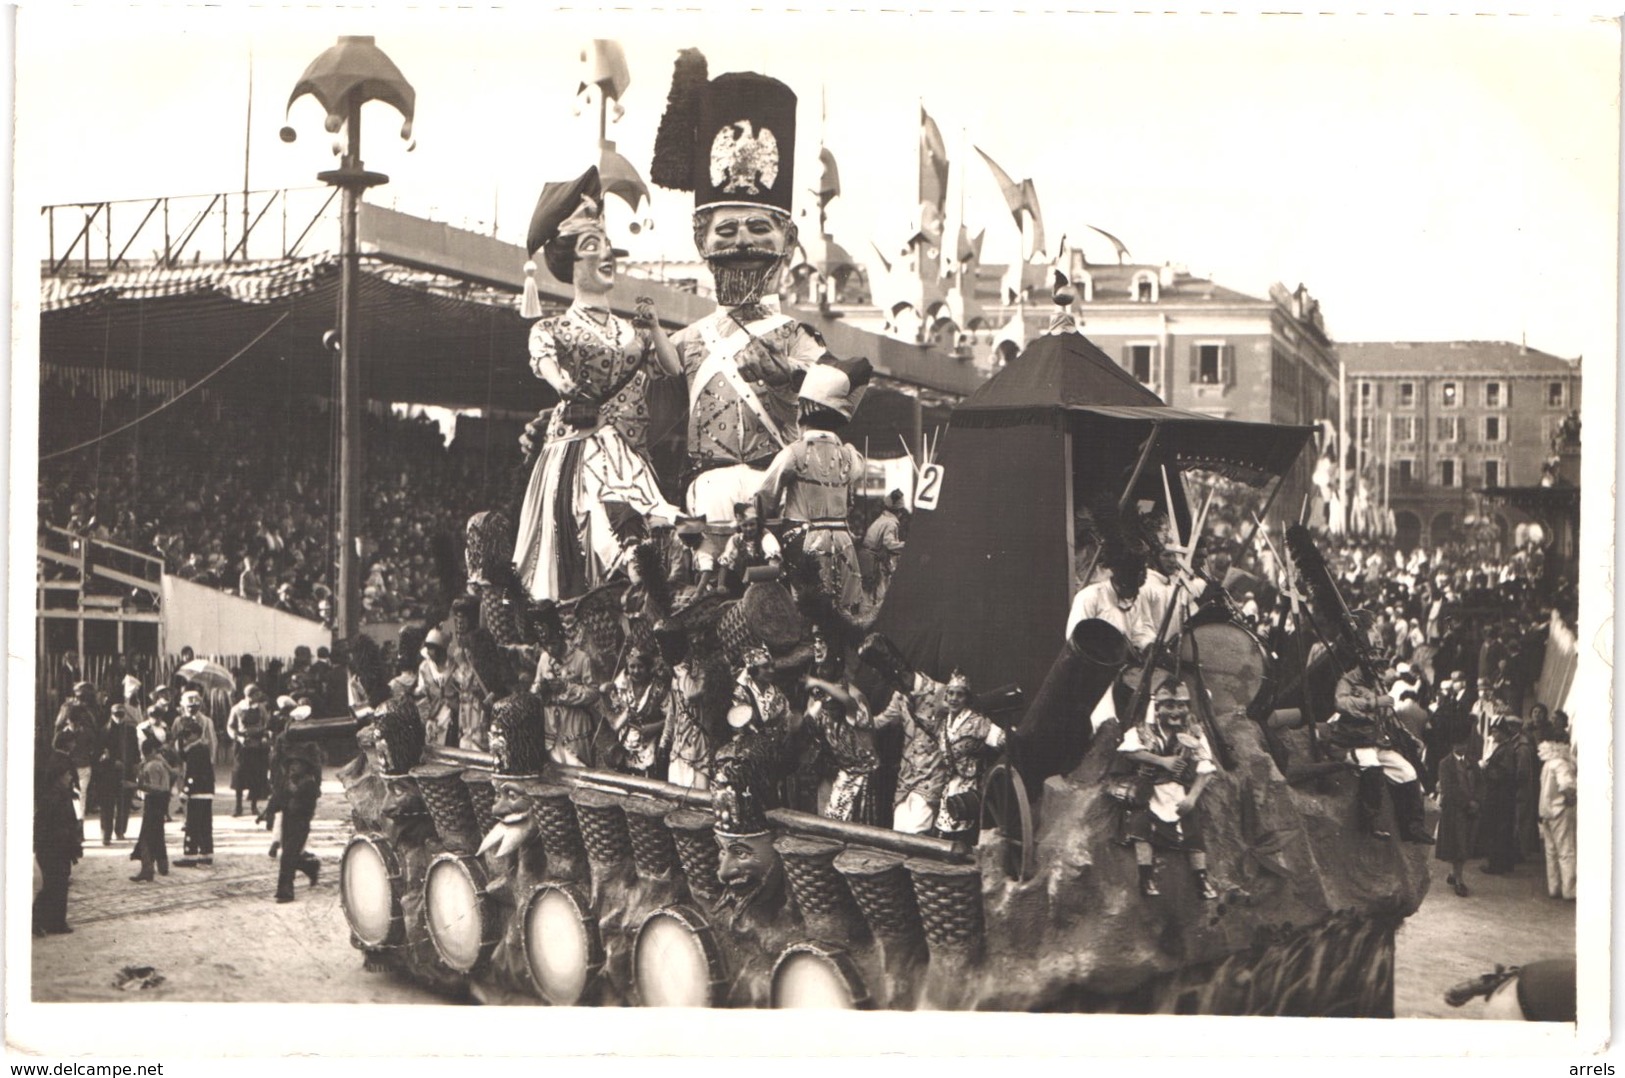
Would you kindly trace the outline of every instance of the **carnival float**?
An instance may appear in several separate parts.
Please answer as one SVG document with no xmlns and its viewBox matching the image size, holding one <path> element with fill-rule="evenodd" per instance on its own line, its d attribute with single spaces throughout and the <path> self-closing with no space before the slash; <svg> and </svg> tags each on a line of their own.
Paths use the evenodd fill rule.
<svg viewBox="0 0 1625 1078">
<path fill-rule="evenodd" d="M 882 607 L 863 621 L 833 603 L 805 535 L 786 534 L 783 570 L 752 574 L 742 594 L 675 603 L 636 513 L 581 506 L 583 590 L 538 600 L 533 575 L 515 567 L 515 515 L 558 521 L 556 508 L 488 511 L 468 522 L 465 595 L 452 606 L 452 631 L 490 715 L 485 750 L 428 745 L 422 716 L 351 654 L 353 717 L 304 723 L 290 739 L 355 735 L 361 752 L 342 772 L 356 830 L 340 865 L 341 901 L 360 960 L 465 999 L 567 1006 L 798 1007 L 1391 1017 L 1395 931 L 1428 889 L 1427 848 L 1356 825 L 1356 773 L 1319 742 L 1339 670 L 1361 660 L 1360 630 L 1301 528 L 1288 543 L 1303 597 L 1292 647 L 1266 648 L 1218 585 L 1138 663 L 1120 631 L 1095 617 L 1064 633 L 1071 596 L 1130 530 L 1155 519 L 1187 575 L 1196 573 L 1208 499 L 1216 481 L 1257 490 L 1264 515 L 1314 430 L 1225 420 L 1168 407 L 1062 319 L 954 410 L 933 461 L 934 509 L 919 511 Z M 953 681 L 977 689 L 976 710 L 998 726 L 997 751 L 956 804 L 972 824 L 945 837 L 829 818 L 775 803 L 770 738 L 717 745 L 703 787 L 563 761 L 546 709 L 560 705 L 561 682 L 535 673 L 539 647 L 567 630 L 600 684 L 612 681 L 631 649 L 683 668 L 700 722 L 726 734 L 737 672 L 754 662 L 792 679 L 819 649 L 842 656 L 858 687 L 875 702 Z M 1202 802 L 1207 860 L 1201 876 L 1137 858 L 1120 839 L 1120 715 L 1140 716 L 1171 675 L 1214 753 Z M 789 160 L 776 157 L 771 133 L 793 146 L 794 101 L 759 76 L 706 79 L 702 59 L 696 87 L 671 95 L 698 103 L 696 205 L 789 205 Z M 749 347 L 793 349 L 819 336 L 757 301 L 794 235 L 713 251 L 697 213 L 696 240 L 717 263 L 721 303 L 752 312 Z M 548 256 L 560 233 L 602 236 L 601 225 L 569 215 L 597 177 L 584 177 L 563 204 L 555 198 L 530 248 Z M 558 475 L 620 445 L 595 433 L 581 452 L 540 455 Z M 610 430 L 575 382 L 560 379 L 583 430 Z M 681 176 L 663 126 L 653 176 Z M 1109 694 L 1116 713 L 1097 726 L 1089 718 Z M 842 368 L 850 406 L 861 379 Z"/>
</svg>

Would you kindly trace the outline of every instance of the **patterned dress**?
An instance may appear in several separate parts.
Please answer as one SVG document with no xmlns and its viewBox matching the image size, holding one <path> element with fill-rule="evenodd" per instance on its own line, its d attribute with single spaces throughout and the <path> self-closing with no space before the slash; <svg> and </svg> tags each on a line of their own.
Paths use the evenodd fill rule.
<svg viewBox="0 0 1625 1078">
<path fill-rule="evenodd" d="M 614 526 L 620 511 L 675 519 L 678 510 L 665 501 L 647 460 L 648 409 L 645 392 L 651 346 L 628 321 L 607 313 L 601 319 L 575 304 L 562 315 L 539 321 L 532 329 L 529 346 L 532 370 L 562 392 L 573 383 L 580 403 L 597 406 L 596 421 L 577 427 L 567 420 L 565 404 L 555 408 L 519 514 L 514 555 L 522 583 L 533 598 L 562 600 L 576 597 L 605 580 L 620 566 L 623 548 Z"/>
</svg>

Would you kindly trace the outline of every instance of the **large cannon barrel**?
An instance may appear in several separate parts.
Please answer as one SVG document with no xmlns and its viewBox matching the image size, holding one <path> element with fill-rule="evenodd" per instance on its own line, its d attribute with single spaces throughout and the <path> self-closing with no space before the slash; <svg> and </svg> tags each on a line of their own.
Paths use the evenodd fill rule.
<svg viewBox="0 0 1625 1078">
<path fill-rule="evenodd" d="M 1071 770 L 1088 750 L 1094 732 L 1090 716 L 1126 662 L 1128 644 L 1122 633 L 1104 620 L 1091 618 L 1080 622 L 1057 656 L 1018 727 L 1016 742 L 1021 770 L 1032 782 Z"/>
</svg>

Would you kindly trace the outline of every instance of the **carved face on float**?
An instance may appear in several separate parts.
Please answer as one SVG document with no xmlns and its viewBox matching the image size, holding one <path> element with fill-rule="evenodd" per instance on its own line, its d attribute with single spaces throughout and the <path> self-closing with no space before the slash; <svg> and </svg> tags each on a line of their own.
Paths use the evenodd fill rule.
<svg viewBox="0 0 1625 1078">
<path fill-rule="evenodd" d="M 718 878 L 725 889 L 717 904 L 736 917 L 748 914 L 768 915 L 779 909 L 784 900 L 785 879 L 782 861 L 773 846 L 773 835 L 771 831 L 748 835 L 731 835 L 719 831 L 714 834 L 720 852 Z"/>
<path fill-rule="evenodd" d="M 497 822 L 487 834 L 479 847 L 479 854 L 489 853 L 498 858 L 510 856 L 526 845 L 537 832 L 537 824 L 533 815 L 534 800 L 524 781 L 510 779 L 498 781 L 493 809 Z"/>
<path fill-rule="evenodd" d="M 728 307 L 757 302 L 766 294 L 778 292 L 779 277 L 788 253 L 794 247 L 798 230 L 786 214 L 765 207 L 722 203 L 705 207 L 695 212 L 695 243 L 716 279 L 718 303 Z"/>
<path fill-rule="evenodd" d="M 773 845 L 773 833 L 763 810 L 750 786 L 747 769 L 739 760 L 729 760 L 720 765 L 712 795 L 713 812 L 715 817 L 714 834 L 719 850 L 718 880 L 725 888 L 716 903 L 716 909 L 736 921 L 743 917 L 770 917 L 782 907 L 785 897 L 785 876 L 782 862 Z"/>
<path fill-rule="evenodd" d="M 575 259 L 573 282 L 577 298 L 599 298 L 610 292 L 616 283 L 618 268 L 618 250 L 612 247 L 607 234 L 600 223 L 595 227 L 586 229 L 575 236 Z"/>
</svg>

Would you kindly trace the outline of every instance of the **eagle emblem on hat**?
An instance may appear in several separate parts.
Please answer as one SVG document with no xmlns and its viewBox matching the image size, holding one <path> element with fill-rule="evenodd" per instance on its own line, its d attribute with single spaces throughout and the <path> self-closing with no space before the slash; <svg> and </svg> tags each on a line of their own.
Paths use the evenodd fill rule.
<svg viewBox="0 0 1625 1078">
<path fill-rule="evenodd" d="M 722 126 L 713 140 L 710 155 L 710 176 L 712 184 L 726 193 L 756 195 L 773 186 L 777 178 L 780 164 L 777 139 L 771 129 L 765 127 L 756 132 L 750 120 L 746 119 Z"/>
</svg>

